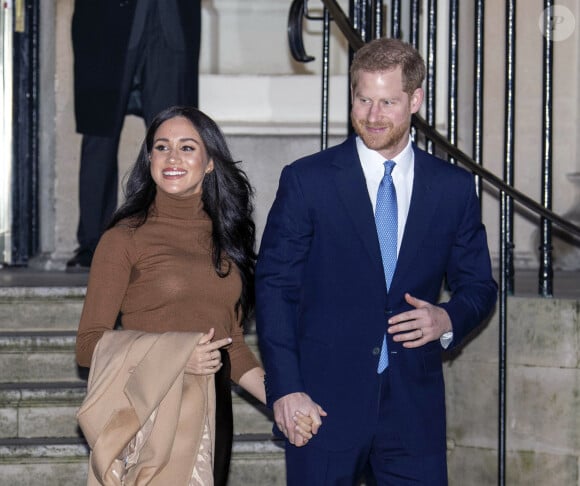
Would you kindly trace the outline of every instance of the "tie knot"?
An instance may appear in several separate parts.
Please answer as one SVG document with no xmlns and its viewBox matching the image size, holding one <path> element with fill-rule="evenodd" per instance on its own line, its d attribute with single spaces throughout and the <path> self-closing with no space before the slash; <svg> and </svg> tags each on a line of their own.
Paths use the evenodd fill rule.
<svg viewBox="0 0 580 486">
<path fill-rule="evenodd" d="M 385 174 L 390 175 L 391 175 L 393 169 L 396 164 L 393 160 L 388 160 L 384 162 Z"/>
</svg>

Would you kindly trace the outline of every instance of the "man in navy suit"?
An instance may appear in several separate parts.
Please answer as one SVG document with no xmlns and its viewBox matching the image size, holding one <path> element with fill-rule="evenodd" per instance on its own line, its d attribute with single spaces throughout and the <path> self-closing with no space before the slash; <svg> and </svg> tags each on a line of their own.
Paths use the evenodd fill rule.
<svg viewBox="0 0 580 486">
<path fill-rule="evenodd" d="M 412 46 L 401 41 L 387 38 L 371 41 L 355 54 L 351 68 L 352 124 L 357 134 L 339 145 L 297 161 L 283 169 L 276 198 L 271 209 L 262 240 L 256 272 L 257 294 L 257 332 L 265 369 L 268 402 L 274 411 L 276 431 L 286 435 L 286 468 L 288 485 L 354 485 L 369 467 L 378 485 L 447 485 L 445 402 L 442 362 L 442 349 L 456 347 L 493 311 L 498 287 L 493 279 L 488 247 L 472 174 L 417 148 L 410 140 L 411 117 L 423 103 L 424 60 Z M 385 276 L 375 216 L 378 188 L 385 173 L 384 162 L 395 163 L 391 175 L 396 191 L 396 265 L 392 279 Z M 300 413 L 313 417 L 315 434 L 305 447 L 295 429 L 295 416 Z M 446 302 L 438 302 L 444 283 L 452 297 Z M 389 360 L 385 370 L 378 367 L 382 351 Z"/>
</svg>

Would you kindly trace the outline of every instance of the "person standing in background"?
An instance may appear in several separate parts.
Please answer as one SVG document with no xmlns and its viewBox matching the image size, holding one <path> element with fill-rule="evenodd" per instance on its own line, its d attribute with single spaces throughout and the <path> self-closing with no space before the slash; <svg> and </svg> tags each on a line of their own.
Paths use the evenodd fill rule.
<svg viewBox="0 0 580 486">
<path fill-rule="evenodd" d="M 72 22 L 72 41 L 74 57 L 74 91 L 76 131 L 82 134 L 79 181 L 79 219 L 77 231 L 78 247 L 66 266 L 67 272 L 88 271 L 99 238 L 117 207 L 118 179 L 118 146 L 125 116 L 131 114 L 143 117 L 148 126 L 155 115 L 164 109 L 174 105 L 198 106 L 198 67 L 201 33 L 201 0 L 75 0 Z"/>
</svg>

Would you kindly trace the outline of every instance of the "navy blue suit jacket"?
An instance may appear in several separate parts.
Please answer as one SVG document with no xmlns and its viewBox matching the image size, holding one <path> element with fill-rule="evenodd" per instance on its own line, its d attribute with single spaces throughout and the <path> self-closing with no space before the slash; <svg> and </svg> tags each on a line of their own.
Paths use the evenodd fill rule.
<svg viewBox="0 0 580 486">
<path fill-rule="evenodd" d="M 403 299 L 406 292 L 432 303 L 437 303 L 444 281 L 452 293 L 451 299 L 443 305 L 452 320 L 455 346 L 489 315 L 496 301 L 497 287 L 493 279 L 486 237 L 472 175 L 415 147 L 414 181 L 410 208 L 391 288 L 387 294 L 373 212 L 353 136 L 340 145 L 297 161 L 283 169 L 276 198 L 269 214 L 260 249 L 256 273 L 257 295 L 257 328 L 261 354 L 266 372 L 266 386 L 269 405 L 288 393 L 305 392 L 329 413 L 314 440 L 321 447 L 331 450 L 346 449 L 377 427 L 377 405 L 380 378 L 376 373 L 380 347 L 389 317 L 411 308 Z M 388 335 L 389 377 L 394 406 L 392 419 L 399 427 L 403 443 L 410 453 L 425 453 L 445 450 L 445 411 L 441 345 L 438 340 L 415 349 L 406 349 Z"/>
</svg>

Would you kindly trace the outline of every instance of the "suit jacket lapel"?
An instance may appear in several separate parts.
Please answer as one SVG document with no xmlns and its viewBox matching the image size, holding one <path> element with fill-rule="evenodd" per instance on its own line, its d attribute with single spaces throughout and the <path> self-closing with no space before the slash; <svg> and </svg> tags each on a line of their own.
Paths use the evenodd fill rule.
<svg viewBox="0 0 580 486">
<path fill-rule="evenodd" d="M 437 193 L 433 190 L 437 175 L 433 171 L 426 154 L 414 147 L 415 156 L 414 165 L 414 176 L 413 187 L 410 205 L 396 268 L 393 278 L 392 287 L 396 285 L 401 278 L 411 270 L 417 252 L 426 236 L 429 224 L 435 217 L 436 201 Z"/>
<path fill-rule="evenodd" d="M 378 275 L 384 280 L 384 274 L 373 212 L 365 180 L 356 149 L 355 138 L 351 137 L 342 144 L 344 148 L 332 162 L 337 169 L 335 183 L 347 213 L 355 229 L 355 238 L 360 238 L 363 245 L 370 258 L 369 269 L 375 269 Z M 394 288 L 399 282 L 413 267 L 416 255 L 427 233 L 429 221 L 435 218 L 436 200 L 438 193 L 434 190 L 437 175 L 428 160 L 429 156 L 414 146 L 415 153 L 413 190 L 401 247 L 391 287 Z"/>
<path fill-rule="evenodd" d="M 355 229 L 355 238 L 360 238 L 363 245 L 370 258 L 372 268 L 376 267 L 378 272 L 383 273 L 380 251 L 373 212 L 364 176 L 356 148 L 355 138 L 351 137 L 342 144 L 344 148 L 333 161 L 334 166 L 337 167 L 335 182 L 338 192 L 347 213 Z"/>
</svg>

